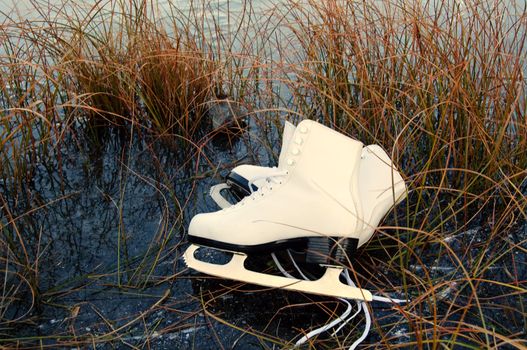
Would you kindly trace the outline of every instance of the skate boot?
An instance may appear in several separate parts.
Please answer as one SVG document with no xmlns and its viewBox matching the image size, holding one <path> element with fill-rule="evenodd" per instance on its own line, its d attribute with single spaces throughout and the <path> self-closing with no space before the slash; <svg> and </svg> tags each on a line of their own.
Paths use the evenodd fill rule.
<svg viewBox="0 0 527 350">
<path fill-rule="evenodd" d="M 278 163 L 278 167 L 266 167 L 251 165 L 240 165 L 231 170 L 226 177 L 225 182 L 211 187 L 210 194 L 212 198 L 220 208 L 225 208 L 233 205 L 222 195 L 222 191 L 228 190 L 234 199 L 238 201 L 252 193 L 265 184 L 268 178 L 271 178 L 280 173 L 279 167 L 284 161 L 285 153 L 281 152 Z M 282 145 L 281 150 L 287 149 L 295 130 L 295 126 L 289 122 L 285 121 L 282 137 Z"/>
<path fill-rule="evenodd" d="M 190 267 L 209 274 L 262 285 L 356 299 L 371 300 L 371 295 L 368 291 L 343 284 L 338 279 L 343 268 L 338 265 L 347 261 L 357 247 L 365 243 L 372 235 L 376 226 L 386 211 L 404 195 L 405 187 L 401 177 L 392 167 L 388 156 L 374 147 L 365 149 L 372 152 L 377 160 L 368 165 L 359 167 L 363 144 L 307 119 L 300 123 L 287 146 L 282 151 L 285 157 L 274 175 L 267 178 L 259 189 L 235 205 L 215 213 L 199 214 L 192 219 L 189 229 L 189 239 L 192 243 L 235 252 L 231 261 L 225 265 L 217 265 L 196 260 L 193 253 L 199 248 L 193 244 L 185 254 L 185 260 Z M 307 261 L 329 265 L 325 275 L 317 281 L 307 281 L 269 275 L 247 270 L 243 265 L 247 253 L 273 251 L 286 248 L 305 252 Z M 361 175 L 368 179 L 367 186 L 358 186 Z"/>
</svg>

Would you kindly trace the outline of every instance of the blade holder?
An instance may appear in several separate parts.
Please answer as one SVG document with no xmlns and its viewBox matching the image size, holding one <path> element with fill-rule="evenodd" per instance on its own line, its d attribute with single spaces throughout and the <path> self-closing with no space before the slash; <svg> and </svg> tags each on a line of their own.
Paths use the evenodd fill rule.
<svg viewBox="0 0 527 350">
<path fill-rule="evenodd" d="M 358 246 L 358 239 L 353 238 L 331 237 L 309 237 L 307 240 L 307 247 L 303 250 L 294 250 L 295 256 L 301 259 L 304 258 L 303 262 L 323 265 L 342 265 L 346 266 L 350 264 Z"/>
</svg>

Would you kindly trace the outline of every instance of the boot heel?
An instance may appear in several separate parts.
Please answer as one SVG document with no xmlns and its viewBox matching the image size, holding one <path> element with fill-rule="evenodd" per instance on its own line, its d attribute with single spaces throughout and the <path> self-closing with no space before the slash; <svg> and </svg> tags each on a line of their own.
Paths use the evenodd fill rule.
<svg viewBox="0 0 527 350">
<path fill-rule="evenodd" d="M 353 257 L 358 245 L 358 239 L 353 238 L 331 237 L 309 237 L 307 247 L 305 253 L 305 261 L 308 263 L 338 265 L 342 264 L 347 265 Z"/>
</svg>

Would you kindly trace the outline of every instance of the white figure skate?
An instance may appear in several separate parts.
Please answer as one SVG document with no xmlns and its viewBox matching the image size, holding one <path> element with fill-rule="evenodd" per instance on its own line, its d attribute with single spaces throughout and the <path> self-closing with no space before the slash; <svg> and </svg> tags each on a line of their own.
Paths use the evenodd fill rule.
<svg viewBox="0 0 527 350">
<path fill-rule="evenodd" d="M 227 265 L 217 265 L 197 260 L 193 253 L 199 248 L 191 244 L 184 256 L 188 265 L 196 270 L 213 275 L 267 286 L 368 301 L 372 299 L 371 292 L 340 283 L 339 276 L 343 268 L 337 265 L 347 261 L 356 248 L 366 242 L 370 238 L 379 222 L 390 207 L 405 195 L 405 186 L 401 177 L 391 165 L 390 159 L 380 147 L 365 148 L 372 160 L 363 165 L 360 161 L 362 150 L 362 144 L 312 121 L 302 121 L 282 151 L 280 165 L 254 193 L 235 205 L 215 213 L 199 214 L 192 219 L 189 229 L 189 239 L 192 243 L 230 251 L 235 254 Z M 329 265 L 325 275 L 317 281 L 308 281 L 269 275 L 247 270 L 243 265 L 247 253 L 269 251 L 274 251 L 281 248 L 286 248 L 304 252 L 307 262 Z M 359 186 L 359 178 L 368 179 L 364 185 Z"/>
</svg>

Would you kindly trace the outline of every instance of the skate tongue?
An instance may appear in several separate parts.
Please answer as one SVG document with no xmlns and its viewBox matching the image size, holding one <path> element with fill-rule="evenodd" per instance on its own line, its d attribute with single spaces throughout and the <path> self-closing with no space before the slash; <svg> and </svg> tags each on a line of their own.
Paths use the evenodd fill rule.
<svg viewBox="0 0 527 350">
<path fill-rule="evenodd" d="M 285 160 L 286 154 L 287 149 L 296 129 L 294 125 L 287 121 L 285 121 L 282 138 L 282 142 L 280 154 L 278 164 L 278 168 L 281 168 L 282 164 L 284 164 Z"/>
</svg>

